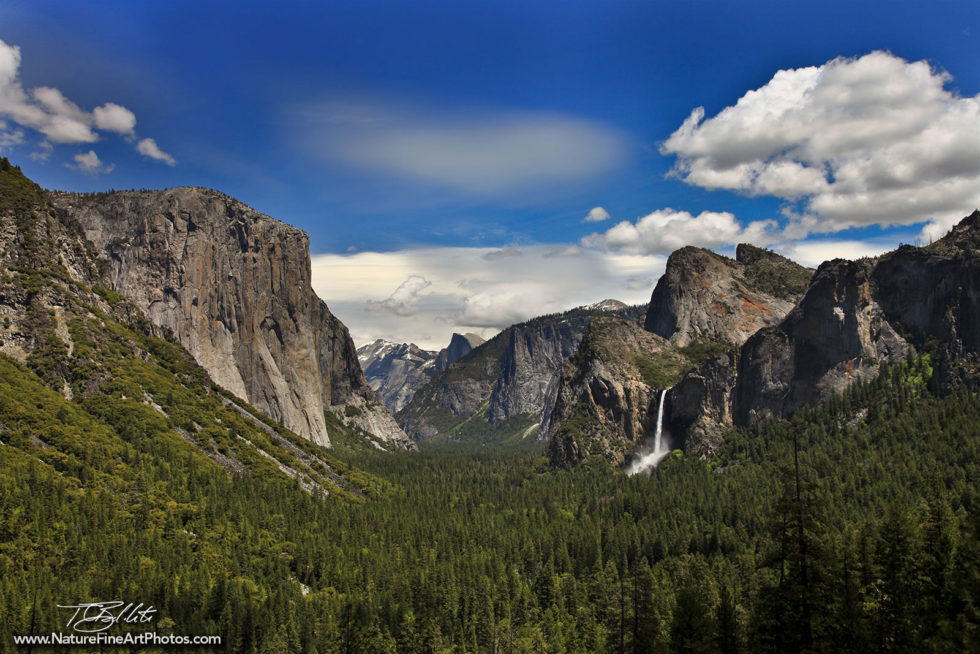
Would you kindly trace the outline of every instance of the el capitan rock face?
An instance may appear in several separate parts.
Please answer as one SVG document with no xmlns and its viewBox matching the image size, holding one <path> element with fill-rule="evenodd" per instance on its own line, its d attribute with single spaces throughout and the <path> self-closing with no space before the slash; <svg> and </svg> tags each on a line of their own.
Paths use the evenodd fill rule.
<svg viewBox="0 0 980 654">
<path fill-rule="evenodd" d="M 371 412 L 381 410 L 361 371 L 353 343 L 346 328 L 311 290 L 308 239 L 306 234 L 215 191 L 198 188 L 179 188 L 165 191 L 118 192 L 93 195 L 53 193 L 53 202 L 82 224 L 86 237 L 106 260 L 112 288 L 140 306 L 153 323 L 171 330 L 215 381 L 297 433 L 325 446 L 330 443 L 322 411 L 333 406 L 352 404 Z M 406 438 L 390 417 L 378 416 L 382 440 L 400 442 Z"/>
</svg>

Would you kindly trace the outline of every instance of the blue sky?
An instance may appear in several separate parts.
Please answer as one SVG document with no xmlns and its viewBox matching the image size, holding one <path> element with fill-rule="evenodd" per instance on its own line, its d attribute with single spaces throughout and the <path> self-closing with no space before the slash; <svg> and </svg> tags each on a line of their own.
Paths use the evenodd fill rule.
<svg viewBox="0 0 980 654">
<path fill-rule="evenodd" d="M 752 240 L 811 264 L 833 255 L 858 256 L 935 235 L 980 203 L 980 124 L 975 113 L 980 84 L 980 5 L 975 2 L 430 2 L 228 3 L 148 2 L 56 3 L 34 0 L 0 5 L 0 149 L 49 189 L 88 190 L 196 185 L 216 188 L 310 233 L 316 290 L 350 327 L 359 344 L 379 336 L 437 347 L 456 329 L 492 333 L 512 320 L 613 296 L 632 302 L 646 300 L 671 248 L 688 242 L 728 253 L 738 240 Z"/>
</svg>

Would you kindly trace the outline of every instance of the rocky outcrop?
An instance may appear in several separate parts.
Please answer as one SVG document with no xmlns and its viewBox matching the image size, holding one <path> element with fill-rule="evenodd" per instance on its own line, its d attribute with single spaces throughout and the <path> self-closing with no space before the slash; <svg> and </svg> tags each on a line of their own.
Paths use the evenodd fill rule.
<svg viewBox="0 0 980 654">
<path fill-rule="evenodd" d="M 776 324 L 791 310 L 806 288 L 812 271 L 769 251 L 745 244 L 737 246 L 735 261 L 702 248 L 686 247 L 672 253 L 668 260 L 665 272 L 654 289 L 644 325 L 647 330 L 669 339 L 674 345 L 683 346 L 699 341 L 709 341 L 740 344 L 761 328 Z"/>
<path fill-rule="evenodd" d="M 710 453 L 722 444 L 724 428 L 732 423 L 732 391 L 735 383 L 739 350 L 734 349 L 709 359 L 687 373 L 680 382 L 669 391 L 666 419 L 671 433 L 677 435 L 677 444 L 690 454 L 698 456 Z"/>
<path fill-rule="evenodd" d="M 548 453 L 553 464 L 563 466 L 577 463 L 591 456 L 600 455 L 618 466 L 655 430 L 660 391 L 672 385 L 690 365 L 690 361 L 665 339 L 641 328 L 637 323 L 609 316 L 595 316 L 589 325 L 576 354 L 563 365 L 557 397 L 548 434 Z"/>
<path fill-rule="evenodd" d="M 397 413 L 409 403 L 416 392 L 430 380 L 436 371 L 436 353 L 424 350 L 413 344 L 398 344 L 379 339 L 358 349 L 358 357 L 366 379 L 379 398 L 390 411 Z"/>
<path fill-rule="evenodd" d="M 54 202 L 84 226 L 85 235 L 106 261 L 111 287 L 139 306 L 153 323 L 169 330 L 218 383 L 291 430 L 318 443 L 329 445 L 323 409 L 348 404 L 374 411 L 375 395 L 363 377 L 349 332 L 311 289 L 308 238 L 303 232 L 260 213 L 216 191 L 197 188 L 181 188 L 164 191 L 120 192 L 92 195 L 54 194 Z M 378 435 L 388 441 L 404 437 L 397 429 Z"/>
<path fill-rule="evenodd" d="M 690 446 L 696 451 L 710 450 L 719 431 L 729 424 L 747 425 L 763 417 L 784 417 L 803 405 L 819 403 L 837 394 L 856 381 L 877 375 L 883 363 L 904 359 L 914 348 L 932 351 L 937 368 L 933 378 L 939 392 L 980 385 L 980 212 L 974 212 L 937 243 L 921 248 L 906 245 L 878 258 L 855 261 L 833 260 L 820 266 L 800 303 L 777 325 L 760 330 L 728 358 L 707 362 L 688 375 L 671 393 L 670 424 L 677 430 L 686 432 Z"/>
</svg>

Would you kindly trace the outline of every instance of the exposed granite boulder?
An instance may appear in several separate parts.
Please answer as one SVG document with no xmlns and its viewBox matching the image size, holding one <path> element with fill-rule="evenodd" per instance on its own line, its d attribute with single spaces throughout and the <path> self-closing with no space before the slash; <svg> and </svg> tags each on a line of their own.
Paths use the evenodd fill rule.
<svg viewBox="0 0 980 654">
<path fill-rule="evenodd" d="M 368 406 L 376 400 L 361 371 L 349 332 L 311 289 L 308 238 L 304 232 L 266 216 L 219 192 L 198 188 L 180 188 L 164 191 L 118 192 L 93 195 L 54 193 L 54 203 L 82 224 L 86 236 L 105 259 L 112 288 L 142 308 L 153 323 L 170 330 L 215 381 L 293 431 L 323 445 L 330 445 L 323 410 L 336 405 Z M 404 438 L 399 429 L 378 435 L 386 440 Z"/>
</svg>

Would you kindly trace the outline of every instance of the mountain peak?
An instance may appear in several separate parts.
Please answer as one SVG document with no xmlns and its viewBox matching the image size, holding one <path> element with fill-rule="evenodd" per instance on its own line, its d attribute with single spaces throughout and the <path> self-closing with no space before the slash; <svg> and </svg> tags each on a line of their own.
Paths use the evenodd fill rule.
<svg viewBox="0 0 980 654">
<path fill-rule="evenodd" d="M 735 260 L 705 249 L 688 246 L 673 252 L 668 259 L 665 272 L 654 288 L 644 327 L 680 346 L 701 340 L 741 343 L 761 327 L 773 324 L 782 319 L 805 290 L 813 272 L 771 251 L 740 243 Z"/>
</svg>

